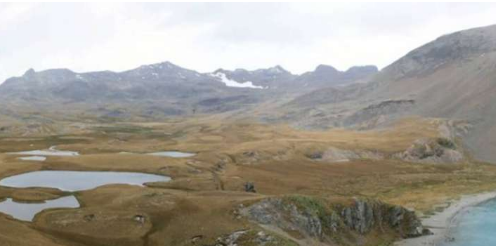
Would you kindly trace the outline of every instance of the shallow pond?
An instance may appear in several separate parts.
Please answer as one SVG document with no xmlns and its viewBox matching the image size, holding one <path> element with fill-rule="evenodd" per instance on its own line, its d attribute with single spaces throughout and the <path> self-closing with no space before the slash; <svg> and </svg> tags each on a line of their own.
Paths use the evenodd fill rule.
<svg viewBox="0 0 496 246">
<path fill-rule="evenodd" d="M 27 161 L 37 161 L 42 162 L 46 160 L 46 157 L 44 156 L 31 156 L 27 157 L 21 157 L 17 158 L 20 160 Z"/>
<path fill-rule="evenodd" d="M 160 156 L 177 158 L 184 158 L 191 157 L 196 155 L 196 153 L 192 153 L 175 151 L 161 151 L 163 152 L 158 152 L 150 153 L 147 155 Z"/>
<path fill-rule="evenodd" d="M 42 156 L 77 156 L 80 154 L 77 152 L 71 151 L 67 151 L 57 150 L 55 146 L 53 146 L 46 150 L 34 150 L 28 151 L 14 152 L 8 153 L 10 154 L 23 155 Z"/>
<path fill-rule="evenodd" d="M 73 196 L 68 196 L 57 199 L 45 201 L 44 203 L 20 203 L 12 201 L 10 198 L 0 203 L 0 212 L 10 215 L 15 218 L 19 220 L 26 221 L 32 221 L 36 214 L 37 214 L 43 210 L 51 208 L 78 208 L 80 205 L 76 198 Z"/>
<path fill-rule="evenodd" d="M 35 171 L 5 178 L 0 181 L 0 186 L 19 188 L 39 187 L 56 188 L 65 191 L 76 191 L 92 189 L 103 185 L 112 184 L 119 184 L 142 185 L 149 182 L 165 182 L 170 181 L 170 177 L 158 175 L 141 173 L 128 172 L 86 171 Z"/>
</svg>

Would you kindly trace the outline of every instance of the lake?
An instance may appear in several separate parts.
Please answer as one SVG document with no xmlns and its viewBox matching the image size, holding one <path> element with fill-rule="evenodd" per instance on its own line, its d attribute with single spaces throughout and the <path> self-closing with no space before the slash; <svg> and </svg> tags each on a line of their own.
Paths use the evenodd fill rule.
<svg viewBox="0 0 496 246">
<path fill-rule="evenodd" d="M 46 160 L 46 157 L 44 156 L 38 156 L 34 155 L 36 156 L 21 157 L 17 158 L 20 160 L 27 161 L 37 161 L 42 162 Z"/>
<path fill-rule="evenodd" d="M 64 191 L 76 191 L 92 189 L 103 185 L 112 184 L 124 184 L 137 185 L 141 186 L 145 183 L 152 182 L 166 182 L 171 180 L 170 177 L 158 175 L 132 172 L 118 172 L 96 171 L 35 171 L 5 178 L 0 181 L 0 186 L 19 188 L 42 187 L 53 188 L 57 188 Z"/>
<path fill-rule="evenodd" d="M 175 151 L 161 151 L 163 152 L 158 152 L 150 153 L 147 155 L 160 156 L 177 158 L 184 158 L 191 157 L 196 155 L 196 153 L 192 153 Z"/>
<path fill-rule="evenodd" d="M 36 214 L 46 209 L 53 208 L 79 208 L 80 204 L 74 196 L 68 196 L 57 199 L 52 200 L 48 200 L 42 203 L 24 203 L 16 202 L 11 199 L 10 198 L 0 203 L 0 212 L 10 215 L 15 218 L 19 220 L 26 221 L 32 221 Z"/>
</svg>

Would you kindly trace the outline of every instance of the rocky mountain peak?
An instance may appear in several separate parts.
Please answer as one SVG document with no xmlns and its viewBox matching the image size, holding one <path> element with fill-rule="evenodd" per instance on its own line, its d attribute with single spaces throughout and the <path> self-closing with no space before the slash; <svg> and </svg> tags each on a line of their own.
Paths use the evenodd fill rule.
<svg viewBox="0 0 496 246">
<path fill-rule="evenodd" d="M 407 76 L 413 76 L 421 74 L 426 75 L 434 71 L 444 64 L 455 62 L 461 63 L 472 57 L 482 56 L 487 53 L 496 52 L 496 25 L 492 26 L 484 27 L 466 30 L 444 35 L 431 42 L 424 45 L 410 52 L 405 56 L 400 59 L 389 66 L 387 70 L 394 73 L 396 79 Z"/>
<path fill-rule="evenodd" d="M 365 66 L 354 66 L 350 68 L 346 71 L 346 73 L 351 74 L 355 74 L 368 73 L 373 74 L 371 73 L 376 73 L 380 70 L 376 67 L 378 66 L 371 65 L 367 65 Z"/>
<path fill-rule="evenodd" d="M 332 74 L 340 72 L 335 68 L 333 66 L 321 64 L 322 65 L 318 65 L 314 71 L 316 73 L 327 73 Z"/>
<path fill-rule="evenodd" d="M 143 65 L 135 69 L 129 71 L 158 71 L 171 70 L 175 70 L 182 69 L 182 68 L 174 64 L 167 61 L 166 62 L 151 64 L 147 65 Z"/>
<path fill-rule="evenodd" d="M 23 77 L 27 77 L 34 76 L 36 72 L 35 71 L 33 68 L 31 68 L 27 70 L 23 75 Z"/>
<path fill-rule="evenodd" d="M 286 70 L 282 67 L 279 65 L 277 65 L 273 67 L 267 69 L 267 72 L 271 74 L 290 74 L 290 72 Z"/>
<path fill-rule="evenodd" d="M 66 81 L 73 80 L 77 74 L 74 72 L 68 69 L 62 68 L 58 69 L 51 69 L 37 72 L 33 69 L 31 69 L 27 70 L 21 78 L 26 81 L 32 81 L 32 82 L 36 81 L 40 83 L 57 83 L 61 81 Z"/>
<path fill-rule="evenodd" d="M 221 73 L 226 74 L 231 73 L 231 72 L 231 71 L 223 69 L 224 68 L 220 68 L 218 69 L 213 72 L 212 73 L 212 74 L 216 74 Z M 232 72 L 237 73 L 247 72 L 245 71 L 247 70 L 241 69 L 237 69 L 233 71 Z"/>
<path fill-rule="evenodd" d="M 196 80 L 202 77 L 200 73 L 176 65 L 170 62 L 166 61 L 167 62 L 155 63 L 156 64 L 143 65 L 137 68 L 120 73 L 123 77 L 129 80 L 152 81 L 167 81 L 169 82 L 174 81 L 176 82 L 184 80 Z"/>
</svg>

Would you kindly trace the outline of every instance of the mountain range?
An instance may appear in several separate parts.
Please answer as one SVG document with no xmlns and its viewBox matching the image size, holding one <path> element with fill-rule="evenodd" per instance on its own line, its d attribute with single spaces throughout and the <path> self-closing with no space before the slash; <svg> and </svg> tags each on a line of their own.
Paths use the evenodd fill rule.
<svg viewBox="0 0 496 246">
<path fill-rule="evenodd" d="M 254 118 L 266 122 L 277 122 L 288 123 L 298 128 L 323 129 L 331 127 L 345 127 L 363 130 L 380 128 L 404 117 L 419 117 L 434 118 L 446 121 L 446 127 L 451 128 L 477 160 L 496 162 L 496 154 L 493 150 L 496 146 L 496 68 L 496 26 L 487 26 L 445 35 L 410 52 L 379 72 L 376 66 L 357 66 L 342 72 L 328 65 L 320 65 L 313 71 L 298 75 L 293 74 L 279 66 L 251 71 L 244 69 L 229 70 L 219 69 L 211 73 L 201 73 L 180 67 L 169 62 L 147 65 L 119 73 L 109 71 L 78 73 L 65 69 L 55 69 L 37 72 L 31 69 L 22 76 L 10 78 L 0 85 L 0 102 L 3 106 L 0 115 L 10 119 L 23 120 L 27 112 L 44 112 L 66 117 L 84 116 L 118 120 L 143 119 L 159 119 L 165 117 L 223 113 L 236 117 Z"/>
<path fill-rule="evenodd" d="M 306 73 L 300 76 L 292 74 L 279 66 L 251 71 L 243 69 L 238 69 L 231 71 L 220 69 L 212 73 L 201 73 L 180 67 L 169 62 L 141 66 L 138 68 L 118 73 L 109 71 L 77 73 L 67 69 L 54 69 L 36 72 L 32 69 L 28 70 L 23 76 L 10 78 L 0 85 L 0 100 L 5 104 L 37 110 L 54 110 L 63 105 L 63 109 L 84 107 L 98 116 L 107 116 L 117 117 L 126 115 L 126 111 L 134 108 L 148 116 L 161 116 L 184 115 L 200 112 L 208 113 L 215 112 L 224 112 L 263 102 L 275 95 L 288 94 L 297 94 L 328 86 L 348 84 L 367 78 L 377 73 L 378 69 L 374 66 L 354 67 L 344 72 L 339 71 L 330 66 L 320 65 L 315 71 Z M 112 105 L 117 105 L 123 108 L 121 113 L 116 113 Z"/>
</svg>

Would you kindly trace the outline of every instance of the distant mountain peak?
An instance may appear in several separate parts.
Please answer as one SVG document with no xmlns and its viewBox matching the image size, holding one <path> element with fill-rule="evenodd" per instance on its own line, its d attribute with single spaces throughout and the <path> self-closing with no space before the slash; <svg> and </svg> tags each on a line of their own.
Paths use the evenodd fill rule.
<svg viewBox="0 0 496 246">
<path fill-rule="evenodd" d="M 166 61 L 164 62 L 151 64 L 147 65 L 143 65 L 138 68 L 139 69 L 153 69 L 157 70 L 167 69 L 180 68 L 180 67 L 168 61 Z"/>
<path fill-rule="evenodd" d="M 56 79 L 65 78 L 68 76 L 74 76 L 76 73 L 69 69 L 65 68 L 50 69 L 37 72 L 33 69 L 32 68 L 28 70 L 23 74 L 24 79 L 25 78 L 41 77 Z"/>
<path fill-rule="evenodd" d="M 35 75 L 36 72 L 35 71 L 33 68 L 31 68 L 27 70 L 23 75 L 23 77 L 27 77 Z"/>
<path fill-rule="evenodd" d="M 379 70 L 377 66 L 373 65 L 366 65 L 362 66 L 353 66 L 346 70 L 346 73 L 366 72 L 373 73 L 377 73 Z"/>
<path fill-rule="evenodd" d="M 290 72 L 286 70 L 282 67 L 279 65 L 277 65 L 273 67 L 267 69 L 269 73 L 276 74 L 290 73 Z"/>
<path fill-rule="evenodd" d="M 273 75 L 282 74 L 291 74 L 291 73 L 279 65 L 278 65 L 271 67 L 267 68 L 263 68 L 254 70 L 249 70 L 242 68 L 237 68 L 233 70 L 228 70 L 221 68 L 218 69 L 213 72 L 214 74 L 218 72 L 229 73 L 243 74 L 256 73 L 260 73 Z"/>
<path fill-rule="evenodd" d="M 334 67 L 329 65 L 322 64 L 317 66 L 314 72 L 321 73 L 319 72 L 332 73 L 338 73 L 339 71 L 335 68 Z"/>
<path fill-rule="evenodd" d="M 222 68 L 220 68 L 218 69 L 213 72 L 211 73 L 213 74 L 222 73 L 226 74 L 224 73 L 229 73 L 229 70 L 226 70 Z M 237 69 L 233 71 L 236 72 L 246 71 L 247 70 L 241 69 Z"/>
</svg>

